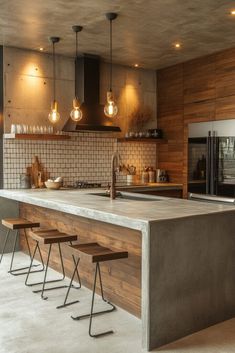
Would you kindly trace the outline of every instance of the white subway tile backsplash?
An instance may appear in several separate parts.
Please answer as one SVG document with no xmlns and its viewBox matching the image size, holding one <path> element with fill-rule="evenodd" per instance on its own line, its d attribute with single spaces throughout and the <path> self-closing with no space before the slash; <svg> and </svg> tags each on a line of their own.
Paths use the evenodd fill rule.
<svg viewBox="0 0 235 353">
<path fill-rule="evenodd" d="M 80 180 L 93 181 L 104 183 L 110 181 L 110 166 L 112 153 L 117 150 L 121 154 L 122 163 L 135 165 L 139 175 L 144 166 L 152 166 L 156 168 L 156 144 L 135 144 L 117 143 L 117 138 L 110 138 L 107 134 L 91 133 L 80 133 L 78 134 L 71 134 L 71 139 L 63 141 L 12 140 L 8 139 L 4 139 L 4 188 L 19 188 L 19 178 L 20 174 L 25 173 L 27 166 L 31 165 L 34 156 L 38 156 L 41 164 L 51 177 L 62 176 L 66 184 L 73 185 L 75 181 Z M 124 181 L 126 177 L 121 177 L 118 179 Z"/>
</svg>

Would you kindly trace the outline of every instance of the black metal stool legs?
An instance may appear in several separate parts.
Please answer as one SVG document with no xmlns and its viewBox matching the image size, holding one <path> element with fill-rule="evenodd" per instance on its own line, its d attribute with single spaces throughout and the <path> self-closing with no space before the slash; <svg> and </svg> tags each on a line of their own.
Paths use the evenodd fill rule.
<svg viewBox="0 0 235 353">
<path fill-rule="evenodd" d="M 7 242 L 9 237 L 10 231 L 10 229 L 8 229 L 5 239 L 1 255 L 0 262 L 1 263 L 5 250 Z"/>
<path fill-rule="evenodd" d="M 22 271 L 28 269 L 29 269 L 30 266 L 32 267 L 36 267 L 40 266 L 40 264 L 18 268 L 14 269 L 13 270 L 13 265 L 16 247 L 16 244 L 19 233 L 19 231 L 16 231 L 15 233 L 15 237 L 14 242 L 12 256 L 11 260 L 10 269 L 8 272 L 9 273 L 12 275 L 17 276 L 24 275 L 28 273 L 28 271 L 26 272 L 15 273 L 15 272 Z M 27 236 L 25 228 L 24 230 L 24 235 L 26 242 L 30 259 L 32 259 L 31 251 L 29 245 L 28 239 Z M 7 235 L 5 242 L 3 251 L 4 252 L 7 240 L 8 240 L 10 230 L 8 230 Z M 43 268 L 39 270 L 35 270 L 34 272 L 40 272 L 44 270 L 44 264 L 43 267 Z M 1 258 L 2 260 L 3 253 L 2 254 Z M 42 256 L 41 259 L 42 261 Z M 43 264 L 43 260 L 42 263 Z"/>
<path fill-rule="evenodd" d="M 92 331 L 92 318 L 95 316 L 101 315 L 107 313 L 109 313 L 115 310 L 116 308 L 115 306 L 104 298 L 103 288 L 100 270 L 100 266 L 98 261 L 98 263 L 96 263 L 95 274 L 94 279 L 92 296 L 91 309 L 90 314 L 87 314 L 75 317 L 71 316 L 73 320 L 78 320 L 86 318 L 90 318 L 89 325 L 89 333 L 90 337 L 92 337 L 97 338 L 108 334 L 112 334 L 114 332 L 111 330 L 107 331 L 97 334 L 93 334 Z M 97 312 L 93 312 L 94 306 L 95 293 L 96 287 L 97 278 L 97 274 L 98 272 L 100 285 L 102 299 L 103 301 L 111 306 L 111 309 L 109 309 Z"/>
<path fill-rule="evenodd" d="M 43 266 L 43 271 L 44 269 L 44 265 L 43 261 L 42 256 L 38 242 L 36 242 L 36 245 L 34 249 L 33 254 L 31 258 L 30 266 L 29 267 L 25 281 L 25 285 L 28 286 L 32 286 L 40 283 L 36 283 L 30 284 L 28 282 L 29 275 L 35 271 L 31 271 L 31 270 L 35 256 L 37 250 L 38 248 L 40 256 Z"/>
<path fill-rule="evenodd" d="M 53 283 L 63 281 L 65 277 L 64 265 L 63 262 L 61 250 L 59 242 L 58 244 L 60 257 L 61 262 L 62 274 L 62 278 L 60 279 L 46 281 L 48 269 L 50 259 L 52 244 L 49 245 L 49 248 L 47 260 L 44 277 L 44 280 L 41 282 L 33 283 L 28 286 L 31 286 L 38 285 L 42 284 L 42 289 L 33 291 L 35 293 L 41 293 L 41 298 L 45 300 L 49 298 L 48 297 L 44 297 L 44 292 L 46 291 L 58 289 L 63 288 L 67 288 L 67 285 L 60 286 L 48 288 L 45 288 L 45 285 L 49 283 Z M 38 241 L 36 247 L 38 247 Z M 30 269 L 28 274 L 29 275 L 30 273 Z M 36 252 L 35 250 L 34 254 Z"/>
<path fill-rule="evenodd" d="M 76 261 L 74 255 L 73 258 L 75 265 L 74 271 L 71 278 L 65 298 L 64 303 L 62 305 L 58 306 L 57 305 L 57 309 L 63 308 L 79 302 L 79 300 L 78 300 L 71 302 L 67 302 L 68 297 L 71 289 L 73 286 L 73 282 L 76 272 L 79 280 L 79 287 L 76 287 L 76 289 L 77 289 L 81 288 L 80 275 L 79 277 L 78 270 L 78 266 L 80 259 L 79 257 L 76 263 Z"/>
<path fill-rule="evenodd" d="M 75 273 L 77 274 L 77 278 L 79 283 L 79 285 L 74 288 L 79 289 L 81 288 L 81 281 L 78 269 L 78 266 L 80 259 L 76 262 L 75 257 L 72 253 L 72 258 L 74 263 L 75 269 Z M 72 242 L 70 242 L 71 247 L 72 246 Z M 73 284 L 72 287 L 74 287 Z"/>
<path fill-rule="evenodd" d="M 43 267 L 39 270 L 36 270 L 31 273 L 42 272 L 44 271 L 44 263 L 41 252 L 40 247 L 39 245 L 38 248 L 38 249 L 41 262 L 42 266 Z M 25 228 L 24 230 L 24 234 L 28 250 L 30 258 L 32 261 L 32 256 L 29 244 L 28 238 L 26 232 Z M 34 265 L 32 264 L 34 263 L 30 264 L 31 267 L 35 267 L 40 266 L 40 264 Z M 28 266 L 27 268 L 29 268 Z M 27 273 L 28 275 L 28 272 Z"/>
</svg>

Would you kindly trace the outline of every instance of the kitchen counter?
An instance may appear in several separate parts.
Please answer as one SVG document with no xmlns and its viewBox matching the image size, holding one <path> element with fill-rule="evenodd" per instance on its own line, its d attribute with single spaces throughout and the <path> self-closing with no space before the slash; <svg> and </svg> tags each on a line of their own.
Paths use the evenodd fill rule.
<svg viewBox="0 0 235 353">
<path fill-rule="evenodd" d="M 4 197 L 13 200 L 72 214 L 126 227 L 139 230 L 146 229 L 149 223 L 166 220 L 189 217 L 208 214 L 222 212 L 226 212 L 235 210 L 233 206 L 220 204 L 206 203 L 180 199 L 174 199 L 157 196 L 145 195 L 138 195 L 138 198 L 149 199 L 153 201 L 138 201 L 118 198 L 112 201 L 107 197 L 98 196 L 93 194 L 104 192 L 100 189 L 66 190 L 60 190 L 36 189 L 34 190 L 0 190 L 0 197 Z M 124 192 L 123 195 L 132 197 L 132 194 Z"/>
<path fill-rule="evenodd" d="M 123 192 L 124 198 L 112 199 L 94 194 L 105 192 L 101 189 L 69 190 L 45 190 L 0 190 L 0 197 L 11 199 L 20 202 L 21 215 L 29 219 L 39 220 L 45 226 L 49 225 L 70 232 L 77 231 L 82 241 L 98 241 L 107 246 L 114 245 L 129 252 L 128 262 L 120 263 L 105 272 L 110 287 L 105 289 L 111 299 L 124 308 L 132 307 L 131 312 L 138 312 L 139 308 L 142 322 L 142 336 L 143 348 L 150 350 L 219 322 L 235 316 L 235 283 L 234 279 L 235 257 L 234 231 L 235 227 L 235 207 L 229 205 L 206 203 L 180 199 L 174 199 L 157 196 L 135 194 Z M 121 276 L 117 279 L 111 281 L 114 276 Z"/>
<path fill-rule="evenodd" d="M 145 184 L 141 183 L 133 184 L 127 185 L 129 184 L 117 186 L 117 189 L 120 190 L 127 190 L 125 189 L 132 190 L 144 191 L 147 190 L 182 190 L 183 188 L 183 184 L 181 184 L 166 182 L 168 183 L 147 183 Z"/>
</svg>

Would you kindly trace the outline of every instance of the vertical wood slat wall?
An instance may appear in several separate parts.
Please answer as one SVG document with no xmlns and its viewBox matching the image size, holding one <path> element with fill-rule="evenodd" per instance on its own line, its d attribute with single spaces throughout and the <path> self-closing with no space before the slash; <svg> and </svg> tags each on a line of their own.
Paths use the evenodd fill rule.
<svg viewBox="0 0 235 353">
<path fill-rule="evenodd" d="M 168 144 L 160 145 L 158 151 L 158 168 L 168 170 L 171 182 L 184 183 L 184 195 L 186 198 L 187 192 L 187 169 L 188 147 L 187 143 L 188 133 L 187 129 L 189 123 L 196 122 L 230 119 L 235 119 L 235 47 L 215 54 L 193 60 L 164 69 L 158 71 L 158 127 L 164 131 L 164 137 L 168 140 Z"/>
<path fill-rule="evenodd" d="M 4 103 L 4 83 L 3 64 L 3 46 L 0 46 L 0 188 L 3 188 L 3 142 L 4 122 L 3 117 Z"/>
</svg>

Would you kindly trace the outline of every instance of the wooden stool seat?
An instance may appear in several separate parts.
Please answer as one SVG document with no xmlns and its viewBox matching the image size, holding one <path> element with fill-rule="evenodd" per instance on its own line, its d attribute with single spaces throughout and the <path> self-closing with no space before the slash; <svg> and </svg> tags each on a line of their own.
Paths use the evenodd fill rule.
<svg viewBox="0 0 235 353">
<path fill-rule="evenodd" d="M 36 222 L 32 222 L 22 218 L 17 218 L 13 219 L 3 219 L 1 224 L 8 228 L 12 230 L 23 229 L 33 228 L 36 227 L 40 227 L 40 223 Z"/>
<path fill-rule="evenodd" d="M 75 253 L 76 251 L 80 253 L 80 255 L 83 254 L 90 257 L 93 264 L 94 263 L 108 261 L 110 261 L 128 257 L 128 252 L 126 251 L 114 251 L 108 248 L 102 246 L 97 243 L 84 243 L 86 244 L 82 244 L 72 245 L 71 247 Z"/>
<path fill-rule="evenodd" d="M 64 233 L 60 232 L 56 229 L 41 229 L 43 230 L 39 230 L 33 231 L 34 230 L 29 231 L 29 236 L 38 242 L 42 242 L 44 244 L 52 244 L 56 243 L 69 242 L 76 241 L 77 239 L 77 235 L 71 235 Z"/>
<path fill-rule="evenodd" d="M 29 236 L 34 240 L 36 244 L 29 269 L 25 282 L 25 284 L 29 286 L 42 285 L 42 289 L 35 290 L 32 292 L 37 293 L 41 293 L 41 298 L 45 300 L 49 298 L 44 296 L 44 292 L 62 288 L 69 287 L 67 285 L 57 286 L 52 287 L 48 288 L 45 288 L 45 285 L 49 283 L 62 282 L 65 278 L 65 271 L 62 253 L 61 248 L 61 243 L 70 243 L 72 246 L 72 242 L 77 240 L 77 235 L 71 235 L 61 232 L 56 229 L 41 229 L 37 230 L 29 230 Z M 41 243 L 44 245 L 48 245 L 48 250 L 47 259 L 44 277 L 43 281 L 29 284 L 28 279 L 31 272 L 31 268 L 37 249 L 39 249 L 39 243 Z M 50 260 L 51 252 L 53 245 L 58 245 L 59 254 L 61 263 L 62 274 L 62 278 L 50 280 L 47 280 L 47 274 Z M 77 275 L 80 284 L 80 278 L 77 269 L 76 270 Z M 78 301 L 73 302 L 77 303 Z"/>
<path fill-rule="evenodd" d="M 4 255 L 6 246 L 10 235 L 13 235 L 14 239 L 14 242 L 12 255 L 11 259 L 10 270 L 8 271 L 11 275 L 18 276 L 23 275 L 28 273 L 21 270 L 25 270 L 29 268 L 29 266 L 18 268 L 13 269 L 14 256 L 15 256 L 17 242 L 17 238 L 18 238 L 20 234 L 20 230 L 23 230 L 23 235 L 24 235 L 30 258 L 32 257 L 27 235 L 26 230 L 27 229 L 31 229 L 36 227 L 40 227 L 40 223 L 38 222 L 32 222 L 26 219 L 22 218 L 9 218 L 5 219 L 2 219 L 2 225 L 6 227 L 7 231 L 2 250 L 0 258 L 0 264 L 2 260 Z M 41 254 L 40 249 L 39 249 L 41 261 L 42 259 L 42 264 L 43 264 L 43 260 Z M 39 272 L 43 271 L 43 267 L 42 269 L 34 271 L 35 272 Z M 40 265 L 34 265 L 31 267 L 36 267 Z"/>
</svg>

